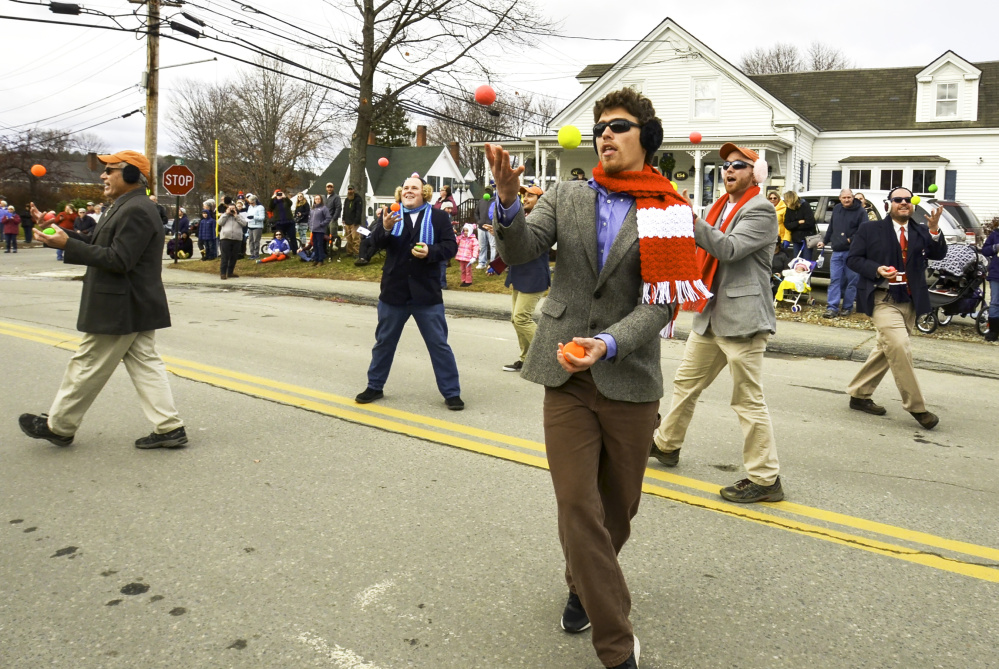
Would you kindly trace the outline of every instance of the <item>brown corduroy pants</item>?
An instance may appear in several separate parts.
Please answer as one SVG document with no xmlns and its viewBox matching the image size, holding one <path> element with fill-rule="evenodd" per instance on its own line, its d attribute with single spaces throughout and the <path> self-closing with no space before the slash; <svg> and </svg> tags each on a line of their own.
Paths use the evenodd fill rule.
<svg viewBox="0 0 999 669">
<path fill-rule="evenodd" d="M 630 521 L 637 514 L 659 402 L 634 403 L 609 399 L 600 394 L 589 371 L 574 374 L 561 388 L 546 388 L 544 404 L 544 425 L 547 456 L 557 502 L 559 536 L 566 562 L 566 580 L 570 590 L 579 596 L 592 625 L 592 643 L 600 660 L 609 667 L 623 663 L 632 652 L 634 641 L 629 618 L 631 599 L 617 556 L 630 534 Z"/>
</svg>

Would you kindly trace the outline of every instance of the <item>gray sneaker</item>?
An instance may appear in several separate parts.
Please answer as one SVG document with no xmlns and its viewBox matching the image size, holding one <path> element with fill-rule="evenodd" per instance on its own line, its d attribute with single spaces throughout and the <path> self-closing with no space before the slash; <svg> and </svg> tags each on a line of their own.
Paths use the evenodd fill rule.
<svg viewBox="0 0 999 669">
<path fill-rule="evenodd" d="M 720 494 L 723 498 L 729 501 L 739 503 L 776 502 L 785 499 L 779 476 L 771 486 L 762 486 L 744 478 L 731 486 L 721 489 Z"/>
<path fill-rule="evenodd" d="M 135 447 L 142 449 L 167 448 L 179 448 L 185 446 L 188 442 L 184 426 L 163 434 L 152 433 L 145 437 L 136 440 Z"/>
</svg>

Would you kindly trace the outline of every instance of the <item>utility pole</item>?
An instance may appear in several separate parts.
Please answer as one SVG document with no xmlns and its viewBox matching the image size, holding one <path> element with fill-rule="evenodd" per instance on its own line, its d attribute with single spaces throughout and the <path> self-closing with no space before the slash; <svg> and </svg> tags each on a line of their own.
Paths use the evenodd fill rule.
<svg viewBox="0 0 999 669">
<path fill-rule="evenodd" d="M 150 171 L 149 188 L 156 195 L 158 182 L 157 154 L 158 112 L 159 40 L 160 12 L 160 0 L 147 0 L 148 19 L 146 85 L 146 103 L 145 154 L 150 162 Z"/>
</svg>

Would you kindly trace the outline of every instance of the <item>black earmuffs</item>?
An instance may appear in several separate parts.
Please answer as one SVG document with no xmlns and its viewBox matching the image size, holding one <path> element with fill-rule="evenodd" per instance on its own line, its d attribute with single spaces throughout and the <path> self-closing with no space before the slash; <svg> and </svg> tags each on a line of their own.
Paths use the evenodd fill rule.
<svg viewBox="0 0 999 669">
<path fill-rule="evenodd" d="M 122 176 L 125 183 L 130 184 L 134 184 L 139 182 L 141 174 L 139 168 L 131 164 L 126 164 L 122 170 Z"/>
<path fill-rule="evenodd" d="M 641 126 L 640 135 L 640 144 L 646 151 L 646 155 L 647 161 L 661 145 L 663 141 L 664 133 L 661 122 L 656 117 Z M 593 137 L 592 144 L 595 152 L 599 157 L 599 151 L 597 147 L 597 137 Z"/>
</svg>

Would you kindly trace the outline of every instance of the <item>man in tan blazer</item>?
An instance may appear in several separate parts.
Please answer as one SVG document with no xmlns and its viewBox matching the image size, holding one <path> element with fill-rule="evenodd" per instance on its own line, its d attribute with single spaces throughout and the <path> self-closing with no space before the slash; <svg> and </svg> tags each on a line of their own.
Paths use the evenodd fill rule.
<svg viewBox="0 0 999 669">
<path fill-rule="evenodd" d="M 590 181 L 561 181 L 549 189 L 527 218 L 517 200 L 523 166 L 512 170 L 508 153 L 498 146 L 485 145 L 498 195 L 494 229 L 500 254 L 509 265 L 530 262 L 558 242 L 558 269 L 541 309 L 542 317 L 523 366 L 522 377 L 545 386 L 544 419 L 546 450 L 558 508 L 559 536 L 566 562 L 566 579 L 570 592 L 560 623 L 565 632 L 578 633 L 592 627 L 592 642 L 600 660 L 607 667 L 637 668 L 640 646 L 629 621 L 631 599 L 617 556 L 630 534 L 630 522 L 637 512 L 648 455 L 648 435 L 653 430 L 663 389 L 659 334 L 671 321 L 675 304 L 644 303 L 636 198 L 625 192 L 607 190 L 595 177 Z M 661 142 L 661 126 L 650 101 L 630 88 L 610 93 L 594 105 L 594 143 L 603 173 L 623 181 L 639 174 L 669 184 L 647 165 Z M 692 212 L 682 203 L 676 206 L 692 234 Z M 561 349 L 570 341 L 583 347 L 581 357 Z"/>
<path fill-rule="evenodd" d="M 695 220 L 695 236 L 701 258 L 714 269 L 709 286 L 713 294 L 702 311 L 696 314 L 675 379 L 670 410 L 654 434 L 651 454 L 667 467 L 677 466 L 680 451 L 699 396 L 728 364 L 733 378 L 732 408 L 737 414 L 744 433 L 743 458 L 748 477 L 720 491 L 722 497 L 732 502 L 746 503 L 783 500 L 784 495 L 780 479 L 774 432 L 762 388 L 762 365 L 768 337 L 777 330 L 769 282 L 773 249 L 779 230 L 775 208 L 760 192 L 758 184 L 766 178 L 765 162 L 753 173 L 760 156 L 750 149 L 727 143 L 720 150 L 726 194 L 714 204 L 706 219 Z"/>
</svg>

